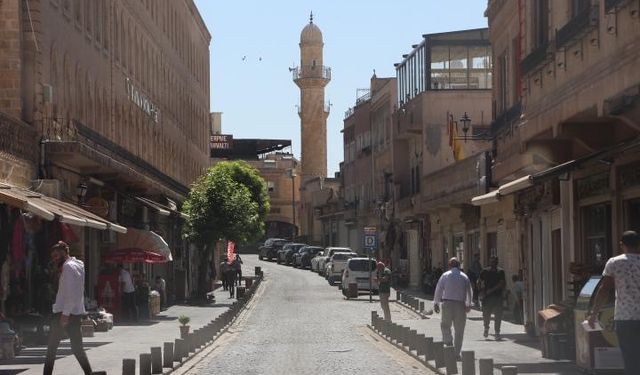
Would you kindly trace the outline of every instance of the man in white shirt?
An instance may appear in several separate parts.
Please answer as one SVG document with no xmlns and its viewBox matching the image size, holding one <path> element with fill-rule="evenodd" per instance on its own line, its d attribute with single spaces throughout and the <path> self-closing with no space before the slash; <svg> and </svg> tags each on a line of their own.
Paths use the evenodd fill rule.
<svg viewBox="0 0 640 375">
<path fill-rule="evenodd" d="M 60 241 L 51 248 L 51 258 L 53 263 L 60 271 L 59 284 L 55 302 L 52 307 L 53 317 L 52 317 L 48 344 L 43 374 L 48 375 L 52 374 L 58 347 L 62 337 L 62 330 L 66 331 L 69 337 L 72 350 L 85 375 L 93 374 L 89 361 L 83 348 L 81 329 L 81 317 L 86 314 L 84 306 L 84 290 L 85 272 L 83 262 L 69 255 L 69 246 L 65 243 Z"/>
<path fill-rule="evenodd" d="M 473 293 L 470 281 L 466 274 L 460 270 L 460 263 L 456 257 L 450 259 L 448 264 L 450 269 L 441 276 L 437 284 L 434 299 L 434 310 L 436 313 L 440 312 L 440 304 L 442 304 L 442 316 L 441 327 L 444 344 L 448 346 L 454 345 L 458 359 L 461 351 L 467 314 L 470 311 L 473 298 Z M 455 341 L 452 337 L 451 330 L 452 322 L 455 330 Z"/>
<path fill-rule="evenodd" d="M 589 324 L 593 328 L 598 317 L 599 311 L 606 302 L 611 291 L 615 289 L 615 299 L 614 324 L 623 358 L 625 375 L 640 375 L 640 356 L 638 356 L 640 345 L 640 236 L 634 231 L 624 231 L 620 243 L 624 254 L 610 258 L 604 268 L 601 286 L 596 294 L 593 309 L 588 318 Z"/>
<path fill-rule="evenodd" d="M 118 279 L 119 283 L 121 299 L 122 303 L 122 312 L 126 314 L 127 318 L 131 321 L 138 321 L 138 311 L 135 298 L 135 289 L 132 277 L 130 273 L 121 265 L 119 265 L 119 275 Z"/>
</svg>

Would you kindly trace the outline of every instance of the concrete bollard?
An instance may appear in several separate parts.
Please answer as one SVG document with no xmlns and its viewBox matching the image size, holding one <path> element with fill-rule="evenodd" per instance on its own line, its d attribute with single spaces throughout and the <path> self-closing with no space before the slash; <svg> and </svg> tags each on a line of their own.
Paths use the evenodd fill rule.
<svg viewBox="0 0 640 375">
<path fill-rule="evenodd" d="M 458 373 L 457 369 L 456 356 L 456 349 L 452 346 L 447 346 L 443 348 L 444 359 L 446 372 L 447 375 L 456 374 Z"/>
<path fill-rule="evenodd" d="M 424 349 L 425 361 L 435 360 L 435 354 L 433 344 L 433 337 L 426 337 L 425 340 L 424 345 Z"/>
<path fill-rule="evenodd" d="M 425 311 L 425 303 L 424 301 L 420 301 L 419 308 L 419 309 L 421 312 Z"/>
<path fill-rule="evenodd" d="M 163 368 L 162 363 L 162 348 L 160 347 L 151 347 L 150 351 L 151 361 L 151 370 L 152 374 L 162 374 L 163 370 L 161 369 Z"/>
<path fill-rule="evenodd" d="M 371 311 L 371 323 L 372 327 L 376 328 L 376 320 L 378 316 L 377 311 Z"/>
<path fill-rule="evenodd" d="M 480 375 L 493 375 L 493 359 L 487 358 L 482 358 L 484 359 L 479 359 L 479 365 Z"/>
<path fill-rule="evenodd" d="M 408 346 L 410 351 L 410 335 L 411 329 L 408 327 L 402 327 L 402 342 L 403 348 Z"/>
<path fill-rule="evenodd" d="M 396 289 L 396 300 L 399 301 L 401 300 L 401 295 L 400 291 L 397 291 Z"/>
<path fill-rule="evenodd" d="M 418 346 L 417 344 L 417 340 L 416 340 L 418 335 L 417 330 L 409 330 L 409 336 L 408 341 L 409 351 L 416 350 L 417 350 Z"/>
<path fill-rule="evenodd" d="M 136 375 L 136 360 L 134 359 L 123 359 L 122 366 L 122 375 Z"/>
<path fill-rule="evenodd" d="M 170 342 L 165 342 L 163 346 L 163 367 L 173 368 L 173 354 L 174 344 Z"/>
<path fill-rule="evenodd" d="M 420 356 L 425 355 L 425 347 L 424 343 L 426 338 L 424 334 L 417 334 L 416 337 L 416 351 L 418 356 Z"/>
<path fill-rule="evenodd" d="M 143 353 L 139 355 L 139 374 L 142 375 L 151 375 L 151 354 L 149 353 Z"/>
<path fill-rule="evenodd" d="M 501 369 L 502 375 L 517 375 L 518 371 L 516 366 L 503 366 Z"/>
<path fill-rule="evenodd" d="M 184 358 L 188 355 L 186 347 L 186 344 L 185 339 L 175 339 L 174 344 L 174 362 L 181 362 L 183 357 Z"/>
<path fill-rule="evenodd" d="M 433 342 L 432 346 L 434 355 L 435 367 L 437 368 L 441 368 L 445 366 L 444 359 L 444 347 L 443 342 L 439 341 L 440 342 Z"/>
<path fill-rule="evenodd" d="M 462 375 L 475 375 L 475 352 L 473 351 L 463 351 L 461 352 L 462 362 Z"/>
<path fill-rule="evenodd" d="M 254 269 L 254 274 L 257 276 L 261 277 L 262 275 L 262 271 L 260 266 L 255 266 Z"/>
</svg>

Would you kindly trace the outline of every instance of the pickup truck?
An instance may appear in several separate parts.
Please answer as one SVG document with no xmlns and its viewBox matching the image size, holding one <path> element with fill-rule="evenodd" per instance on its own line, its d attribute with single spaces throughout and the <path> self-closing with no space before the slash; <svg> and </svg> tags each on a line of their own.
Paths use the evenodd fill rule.
<svg viewBox="0 0 640 375">
<path fill-rule="evenodd" d="M 325 273 L 326 273 L 327 279 L 330 285 L 334 285 L 336 280 L 342 280 L 342 272 L 344 271 L 347 261 L 352 258 L 358 256 L 358 254 L 353 252 L 349 253 L 335 253 L 331 258 L 327 265 Z"/>
</svg>

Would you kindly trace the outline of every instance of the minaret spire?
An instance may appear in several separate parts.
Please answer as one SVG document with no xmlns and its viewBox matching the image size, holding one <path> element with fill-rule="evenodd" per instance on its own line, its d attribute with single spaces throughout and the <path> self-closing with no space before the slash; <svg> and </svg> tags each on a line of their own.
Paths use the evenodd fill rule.
<svg viewBox="0 0 640 375">
<path fill-rule="evenodd" d="M 313 13 L 311 10 L 310 15 L 310 24 L 314 23 L 313 22 Z"/>
</svg>

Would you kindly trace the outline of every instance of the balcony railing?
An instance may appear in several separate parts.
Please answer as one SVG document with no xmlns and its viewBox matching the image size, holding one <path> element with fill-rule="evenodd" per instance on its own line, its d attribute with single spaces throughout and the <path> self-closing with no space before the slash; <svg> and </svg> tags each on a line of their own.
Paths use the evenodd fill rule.
<svg viewBox="0 0 640 375">
<path fill-rule="evenodd" d="M 19 120 L 0 113 L 0 152 L 5 152 L 19 158 L 29 161 L 35 161 L 37 158 L 37 132 L 29 125 Z"/>
<path fill-rule="evenodd" d="M 597 26 L 598 22 L 598 5 L 592 5 L 594 6 L 586 7 L 583 9 L 566 24 L 560 29 L 556 31 L 556 48 L 559 49 L 565 46 L 571 42 L 578 39 L 591 29 Z"/>
<path fill-rule="evenodd" d="M 605 0 L 604 4 L 605 8 L 605 13 L 611 12 L 610 11 L 615 8 L 623 6 L 628 0 Z"/>
<path fill-rule="evenodd" d="M 522 114 L 522 107 L 520 101 L 510 108 L 499 115 L 491 124 L 491 134 L 495 136 L 497 134 L 517 120 Z"/>
<path fill-rule="evenodd" d="M 545 43 L 534 50 L 522 60 L 520 67 L 522 77 L 526 75 L 533 70 L 543 62 L 547 59 L 548 55 L 547 51 L 550 43 Z"/>
<path fill-rule="evenodd" d="M 329 67 L 317 65 L 307 65 L 294 68 L 290 71 L 292 71 L 293 80 L 303 79 L 307 78 L 320 79 L 331 80 L 331 68 Z"/>
</svg>

